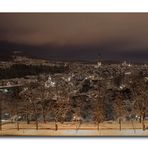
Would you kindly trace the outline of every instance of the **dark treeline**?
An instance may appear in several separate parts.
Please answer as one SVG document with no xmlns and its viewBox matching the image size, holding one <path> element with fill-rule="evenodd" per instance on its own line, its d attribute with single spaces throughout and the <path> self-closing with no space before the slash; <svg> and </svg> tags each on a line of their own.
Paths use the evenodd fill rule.
<svg viewBox="0 0 148 148">
<path fill-rule="evenodd" d="M 17 78 L 23 77 L 29 75 L 36 75 L 44 73 L 44 74 L 48 73 L 46 74 L 62 73 L 66 72 L 67 69 L 68 68 L 61 65 L 62 66 L 54 66 L 38 65 L 31 65 L 19 64 L 15 64 L 10 67 L 4 68 L 0 68 L 0 79 L 4 79 Z"/>
</svg>

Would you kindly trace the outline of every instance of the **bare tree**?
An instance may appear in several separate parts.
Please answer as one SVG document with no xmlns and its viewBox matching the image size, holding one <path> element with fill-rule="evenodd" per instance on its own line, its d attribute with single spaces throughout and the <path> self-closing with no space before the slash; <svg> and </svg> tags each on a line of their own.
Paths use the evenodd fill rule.
<svg viewBox="0 0 148 148">
<path fill-rule="evenodd" d="M 146 97 L 142 96 L 137 96 L 135 101 L 134 104 L 134 110 L 136 114 L 140 117 L 139 122 L 142 123 L 142 129 L 145 130 L 145 122 L 144 124 L 145 116 L 148 104 L 148 99 Z"/>
<path fill-rule="evenodd" d="M 113 109 L 115 116 L 115 118 L 119 120 L 119 128 L 121 131 L 122 127 L 122 119 L 125 114 L 126 111 L 125 106 L 124 99 L 122 95 L 121 95 L 119 91 L 115 96 L 115 98 L 113 102 Z"/>
<path fill-rule="evenodd" d="M 40 92 L 38 96 L 38 98 L 40 99 L 39 102 L 40 106 L 41 104 L 43 119 L 44 123 L 46 123 L 46 114 L 48 113 L 50 105 L 50 98 L 48 97 L 50 97 L 49 93 L 49 89 L 48 91 L 44 86 L 45 85 L 40 84 L 40 85 L 37 90 Z"/>
<path fill-rule="evenodd" d="M 3 104 L 3 99 L 5 98 L 4 94 L 0 92 L 0 130 L 2 130 L 2 111 L 3 109 L 2 110 Z"/>
<path fill-rule="evenodd" d="M 133 103 L 134 101 L 133 105 L 134 103 L 133 109 L 134 113 L 139 117 L 139 122 L 142 123 L 142 129 L 145 130 L 145 122 L 144 124 L 145 115 L 148 110 L 148 90 L 147 92 L 148 88 L 148 84 L 144 81 L 144 78 L 140 75 L 137 75 L 133 76 L 132 80 L 131 87 L 133 94 L 134 99 Z"/>
<path fill-rule="evenodd" d="M 17 88 L 13 88 L 13 93 L 14 103 L 15 107 L 14 105 L 15 109 L 16 119 L 15 118 L 16 122 L 17 130 L 21 129 L 20 128 L 19 119 L 19 115 L 20 105 L 19 104 L 20 100 L 19 91 L 20 93 L 20 88 L 16 87 Z"/>
<path fill-rule="evenodd" d="M 38 101 L 36 99 L 38 95 L 36 87 L 37 87 L 37 84 L 29 84 L 25 89 L 24 91 L 20 93 L 20 95 L 24 100 L 24 107 L 26 107 L 24 110 L 27 116 L 28 117 L 31 113 L 35 116 L 35 120 L 36 130 L 38 130 L 38 111 L 37 106 L 38 108 L 37 103 Z M 27 123 L 29 123 L 29 117 L 27 120 Z M 29 107 L 29 111 L 28 109 Z"/>
<path fill-rule="evenodd" d="M 100 97 L 99 99 L 97 96 L 94 107 L 95 110 L 93 110 L 94 112 L 93 113 L 93 117 L 96 122 L 98 126 L 97 127 L 99 131 L 100 128 L 100 123 L 104 121 L 105 117 L 104 107 L 104 103 L 103 98 Z"/>
</svg>

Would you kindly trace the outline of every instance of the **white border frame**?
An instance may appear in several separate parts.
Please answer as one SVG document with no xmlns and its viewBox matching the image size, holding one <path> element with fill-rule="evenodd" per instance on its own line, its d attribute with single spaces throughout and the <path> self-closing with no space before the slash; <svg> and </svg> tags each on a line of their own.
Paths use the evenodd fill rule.
<svg viewBox="0 0 148 148">
<path fill-rule="evenodd" d="M 148 1 L 146 0 L 0 0 L 0 12 L 148 12 Z"/>
</svg>

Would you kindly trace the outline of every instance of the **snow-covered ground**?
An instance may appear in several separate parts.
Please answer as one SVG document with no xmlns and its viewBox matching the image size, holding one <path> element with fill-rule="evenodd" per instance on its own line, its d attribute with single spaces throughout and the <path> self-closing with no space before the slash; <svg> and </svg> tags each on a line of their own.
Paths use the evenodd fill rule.
<svg viewBox="0 0 148 148">
<path fill-rule="evenodd" d="M 136 122 L 133 124 L 132 124 L 129 122 L 122 124 L 122 128 L 120 132 L 119 128 L 119 124 L 117 123 L 111 123 L 113 124 L 107 123 L 105 122 L 100 124 L 99 130 L 97 130 L 97 125 L 92 123 L 86 124 L 88 123 L 84 123 L 78 127 L 77 129 L 78 125 L 77 123 L 63 123 L 65 124 L 58 123 L 58 129 L 56 132 L 55 127 L 55 123 L 48 122 L 50 123 L 39 123 L 39 128 L 37 131 L 34 123 L 28 124 L 24 123 L 20 123 L 19 128 L 21 129 L 17 130 L 17 124 L 15 123 L 3 124 L 2 129 L 0 132 L 0 135 L 3 136 L 148 136 L 148 127 L 147 129 L 148 124 L 146 121 L 146 129 L 143 131 L 140 123 Z"/>
<path fill-rule="evenodd" d="M 1 136 L 148 136 L 148 130 L 146 131 L 145 131 L 138 129 L 134 131 L 135 130 L 120 130 L 122 131 L 116 130 L 98 130 L 100 131 L 96 130 L 57 130 L 59 131 L 51 130 L 26 130 L 22 129 L 18 131 L 17 130 L 13 131 L 15 130 L 4 131 L 0 131 Z"/>
</svg>

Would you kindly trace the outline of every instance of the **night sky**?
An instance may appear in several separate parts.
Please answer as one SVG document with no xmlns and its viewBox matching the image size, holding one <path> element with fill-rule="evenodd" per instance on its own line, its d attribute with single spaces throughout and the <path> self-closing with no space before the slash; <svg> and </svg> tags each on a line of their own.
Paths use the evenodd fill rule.
<svg viewBox="0 0 148 148">
<path fill-rule="evenodd" d="M 56 14 L 48 13 L 32 14 L 28 13 L 20 14 L 4 14 L 0 13 L 0 58 L 5 57 L 11 55 L 15 52 L 21 52 L 22 54 L 40 58 L 60 60 L 95 60 L 99 57 L 104 60 L 123 60 L 139 62 L 148 62 L 148 14 L 137 13 L 133 14 L 123 13 L 82 13 L 54 13 Z"/>
</svg>

